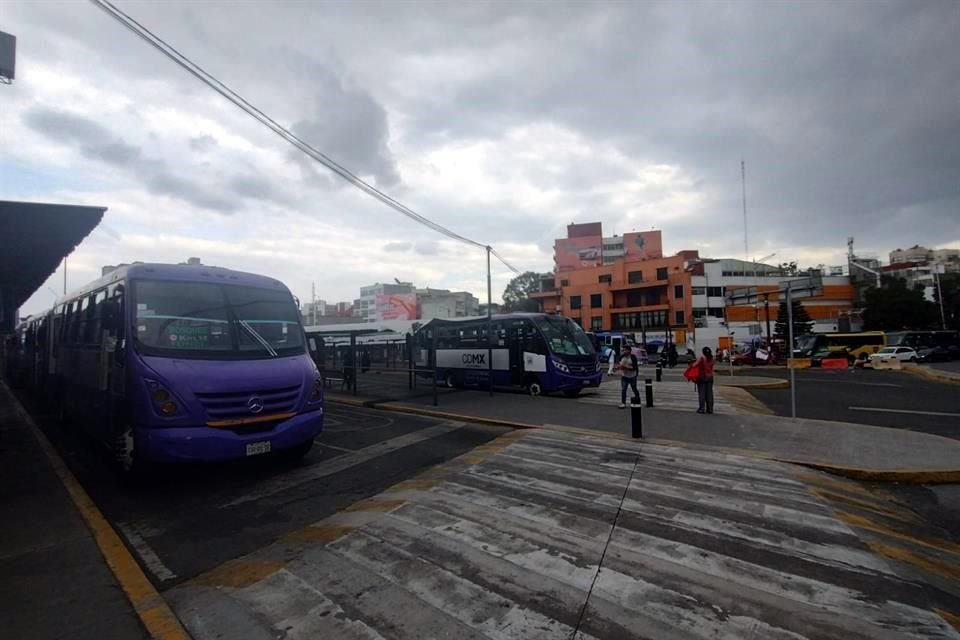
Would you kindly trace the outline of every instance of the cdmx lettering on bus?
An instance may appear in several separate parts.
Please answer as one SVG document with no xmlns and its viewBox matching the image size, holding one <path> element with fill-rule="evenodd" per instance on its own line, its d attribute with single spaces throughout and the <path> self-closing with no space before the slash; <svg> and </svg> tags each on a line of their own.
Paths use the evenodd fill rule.
<svg viewBox="0 0 960 640">
<path fill-rule="evenodd" d="M 462 354 L 462 363 L 466 365 L 484 365 L 486 362 L 486 354 L 468 354 Z"/>
</svg>

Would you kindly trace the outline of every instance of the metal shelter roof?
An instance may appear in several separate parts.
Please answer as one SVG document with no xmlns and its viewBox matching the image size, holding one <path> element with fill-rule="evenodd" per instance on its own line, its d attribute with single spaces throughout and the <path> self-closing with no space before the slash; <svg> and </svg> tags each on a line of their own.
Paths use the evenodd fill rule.
<svg viewBox="0 0 960 640">
<path fill-rule="evenodd" d="M 55 271 L 60 263 L 100 222 L 107 208 L 95 207 L 8 201 L 0 201 L 0 333 L 11 330 L 16 321 L 16 311 Z"/>
</svg>

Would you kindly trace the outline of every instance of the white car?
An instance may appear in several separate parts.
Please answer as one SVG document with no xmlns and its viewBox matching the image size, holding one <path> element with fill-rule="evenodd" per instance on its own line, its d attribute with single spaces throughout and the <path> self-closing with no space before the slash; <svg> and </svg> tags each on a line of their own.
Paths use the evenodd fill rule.
<svg viewBox="0 0 960 640">
<path fill-rule="evenodd" d="M 902 362 L 917 362 L 919 358 L 919 354 L 914 348 L 898 346 L 896 347 L 886 347 L 881 349 L 876 353 L 870 356 L 871 362 L 880 361 L 898 360 Z"/>
</svg>

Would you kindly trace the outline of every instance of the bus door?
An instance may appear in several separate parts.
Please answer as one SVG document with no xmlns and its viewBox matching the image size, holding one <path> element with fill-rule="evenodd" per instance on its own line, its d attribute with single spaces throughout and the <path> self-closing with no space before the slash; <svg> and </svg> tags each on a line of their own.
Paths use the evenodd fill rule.
<svg viewBox="0 0 960 640">
<path fill-rule="evenodd" d="M 514 325 L 506 328 L 506 345 L 509 351 L 509 383 L 513 386 L 522 386 L 524 377 L 523 348 L 524 341 L 522 333 L 523 327 Z"/>
</svg>

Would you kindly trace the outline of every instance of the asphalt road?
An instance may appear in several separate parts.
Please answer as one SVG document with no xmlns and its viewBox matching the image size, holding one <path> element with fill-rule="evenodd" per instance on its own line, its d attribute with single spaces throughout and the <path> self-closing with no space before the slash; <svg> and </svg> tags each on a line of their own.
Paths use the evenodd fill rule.
<svg viewBox="0 0 960 640">
<path fill-rule="evenodd" d="M 960 438 L 960 394 L 957 386 L 927 380 L 908 373 L 892 371 L 808 369 L 796 371 L 798 417 L 849 422 L 913 430 L 953 438 Z M 777 415 L 790 416 L 790 389 L 749 389 L 750 393 L 771 408 Z M 790 373 L 784 368 L 744 367 L 736 369 L 737 373 L 788 379 Z"/>
<path fill-rule="evenodd" d="M 325 427 L 310 455 L 295 465 L 268 459 L 210 466 L 169 468 L 143 487 L 121 487 L 99 453 L 88 442 L 70 437 L 49 417 L 34 415 L 98 507 L 123 537 L 158 590 L 163 591 L 212 568 L 274 542 L 286 534 L 323 519 L 344 508 L 505 433 L 508 429 L 391 413 L 328 403 Z"/>
</svg>

